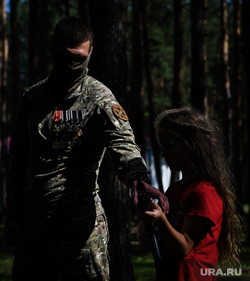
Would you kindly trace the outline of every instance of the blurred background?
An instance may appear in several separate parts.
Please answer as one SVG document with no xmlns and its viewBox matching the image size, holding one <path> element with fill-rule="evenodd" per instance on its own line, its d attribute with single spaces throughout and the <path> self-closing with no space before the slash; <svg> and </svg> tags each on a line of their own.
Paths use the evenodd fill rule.
<svg viewBox="0 0 250 281">
<path fill-rule="evenodd" d="M 181 176 L 171 173 L 161 157 L 154 130 L 154 118 L 163 110 L 175 107 L 190 106 L 195 107 L 216 120 L 221 124 L 227 141 L 227 152 L 236 180 L 236 190 L 239 210 L 246 223 L 243 261 L 245 275 L 249 270 L 249 234 L 250 174 L 249 169 L 250 151 L 249 147 L 250 133 L 250 18 L 250 0 L 242 0 L 85 0 L 0 0 L 0 165 L 0 213 L 2 230 L 4 215 L 6 181 L 10 157 L 11 132 L 16 120 L 18 105 L 23 92 L 28 87 L 47 77 L 51 69 L 51 38 L 55 24 L 60 18 L 70 15 L 75 15 L 83 18 L 93 27 L 95 35 L 93 52 L 89 67 L 89 74 L 107 85 L 127 112 L 136 140 L 147 163 L 153 185 L 165 192 L 170 183 Z M 138 219 L 134 208 L 131 203 L 130 190 L 119 181 L 113 169 L 108 153 L 102 166 L 99 182 L 101 187 L 101 194 L 109 222 L 111 235 L 110 246 L 112 280 L 140 280 L 135 271 L 135 263 L 132 259 L 138 251 L 133 248 L 135 237 L 135 229 Z M 0 268 L 4 268 L 6 261 L 9 275 L 9 265 L 12 259 L 12 250 L 5 245 L 2 237 L 0 245 L 2 249 Z M 0 279 L 5 278 L 0 270 Z"/>
</svg>

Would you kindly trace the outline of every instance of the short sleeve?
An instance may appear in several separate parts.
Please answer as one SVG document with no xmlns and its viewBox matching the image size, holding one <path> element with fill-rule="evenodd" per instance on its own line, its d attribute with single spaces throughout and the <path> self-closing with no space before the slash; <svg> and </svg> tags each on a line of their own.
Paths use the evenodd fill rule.
<svg viewBox="0 0 250 281">
<path fill-rule="evenodd" d="M 201 216 L 205 217 L 209 219 L 216 225 L 221 218 L 223 211 L 223 203 L 221 198 L 218 194 L 215 189 L 212 185 L 205 184 L 203 185 L 201 184 L 190 193 L 186 201 L 185 206 L 185 215 L 190 215 Z"/>
</svg>

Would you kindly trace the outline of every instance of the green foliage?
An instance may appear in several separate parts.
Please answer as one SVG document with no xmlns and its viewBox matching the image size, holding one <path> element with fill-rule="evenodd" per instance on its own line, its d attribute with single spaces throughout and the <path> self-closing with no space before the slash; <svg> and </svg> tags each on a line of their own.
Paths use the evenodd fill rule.
<svg viewBox="0 0 250 281">
<path fill-rule="evenodd" d="M 132 256 L 132 262 L 134 271 L 135 281 L 150 281 L 154 280 L 155 272 L 153 257 L 151 252 L 141 247 L 139 243 L 137 242 L 136 239 L 132 239 L 131 246 Z M 13 259 L 13 249 L 8 248 L 2 243 L 3 239 L 3 226 L 1 222 L 0 225 L 0 268 L 0 281 L 11 281 L 11 271 Z M 241 260 L 243 275 L 246 276 L 250 276 L 250 263 L 249 265 L 250 257 L 250 244 L 244 245 L 241 252 L 242 252 L 240 259 Z"/>
<path fill-rule="evenodd" d="M 11 279 L 11 271 L 13 259 L 13 256 L 11 255 L 7 255 L 0 253 L 0 280 L 3 281 L 10 281 Z"/>
<path fill-rule="evenodd" d="M 171 106 L 173 82 L 173 62 L 174 50 L 173 46 L 174 38 L 174 34 L 173 30 L 174 26 L 173 0 L 155 0 L 146 2 L 146 12 L 145 17 L 148 31 L 149 53 L 150 68 L 152 73 L 152 79 L 154 87 L 154 94 L 155 108 L 156 114 L 166 108 Z M 206 41 L 207 59 L 206 68 L 207 72 L 206 77 L 206 81 L 207 93 L 209 94 L 208 101 L 213 100 L 213 95 L 217 90 L 219 82 L 219 62 L 218 57 L 220 29 L 219 8 L 220 2 L 217 0 L 212 0 L 208 2 L 208 8 L 206 13 L 207 21 L 206 33 L 207 37 Z M 28 59 L 28 23 L 29 9 L 27 0 L 19 1 L 18 10 L 18 21 L 20 36 L 20 64 L 21 90 L 29 86 Z M 190 95 L 191 57 L 190 53 L 191 47 L 190 18 L 190 1 L 183 1 L 183 37 L 184 45 L 183 54 L 184 58 L 183 73 L 183 105 L 190 105 Z M 49 1 L 48 11 L 49 9 L 49 44 L 50 42 L 54 26 L 59 19 L 68 14 L 73 15 L 78 15 L 78 4 L 76 0 L 72 0 L 68 1 L 68 6 L 58 0 Z M 131 56 L 132 0 L 129 1 L 127 20 L 127 47 L 128 61 L 131 62 Z M 232 33 L 232 3 L 228 3 L 230 32 Z M 148 110 L 145 103 L 145 111 Z M 229 36 L 230 40 L 232 41 L 232 36 Z"/>
<path fill-rule="evenodd" d="M 3 236 L 3 221 L 1 216 L 0 221 L 0 280 L 3 281 L 11 281 L 11 272 L 13 260 L 13 252 L 14 252 L 12 248 L 8 247 L 5 243 Z"/>
<path fill-rule="evenodd" d="M 173 64 L 174 50 L 173 46 L 174 38 L 173 25 L 174 17 L 172 4 L 172 0 L 156 0 L 147 2 L 145 18 L 147 26 L 149 52 L 148 57 L 150 65 L 151 77 L 154 89 L 154 104 L 156 115 L 163 110 L 172 107 L 173 72 Z M 190 97 L 190 38 L 190 23 L 189 3 L 183 2 L 184 42 L 184 51 L 183 49 L 184 60 L 183 73 L 184 71 L 183 82 L 184 91 L 183 96 L 184 104 L 188 105 Z M 128 12 L 128 34 L 131 34 L 131 6 Z M 144 108 L 146 119 L 148 115 L 147 110 L 147 100 L 145 96 L 144 101 Z M 145 82 L 145 90 L 147 95 L 147 88 Z M 128 40 L 132 39 L 129 35 Z M 131 40 L 127 42 L 130 44 Z"/>
<path fill-rule="evenodd" d="M 170 106 L 171 102 L 170 102 L 173 84 L 172 82 L 173 78 L 173 20 L 172 1 L 167 1 L 157 0 L 148 2 L 146 13 L 146 19 L 148 32 L 149 52 L 149 59 L 152 77 L 154 88 L 154 95 L 155 109 L 157 113 Z"/>
<path fill-rule="evenodd" d="M 154 280 L 155 272 L 153 257 L 151 253 L 141 247 L 138 243 L 139 242 L 132 242 L 132 252 L 133 250 L 132 260 L 134 271 L 135 280 L 138 281 L 150 281 Z M 250 257 L 250 247 L 249 245 L 244 247 L 242 250 L 241 262 L 242 270 L 242 275 L 247 278 L 250 276 L 250 263 L 249 265 Z M 216 279 L 221 280 L 242 280 L 240 275 L 239 277 L 235 277 L 231 279 L 228 278 L 224 279 L 222 279 L 226 277 L 219 277 Z"/>
<path fill-rule="evenodd" d="M 132 260 L 134 271 L 134 276 L 136 281 L 150 281 L 154 280 L 155 272 L 153 257 L 151 252 L 142 248 L 139 244 L 138 242 L 133 241 L 132 244 L 132 252 L 133 250 Z"/>
</svg>

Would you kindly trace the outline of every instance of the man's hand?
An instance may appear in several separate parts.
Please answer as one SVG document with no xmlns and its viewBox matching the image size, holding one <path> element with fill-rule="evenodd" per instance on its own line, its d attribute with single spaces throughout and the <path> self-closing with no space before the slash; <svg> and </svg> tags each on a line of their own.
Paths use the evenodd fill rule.
<svg viewBox="0 0 250 281">
<path fill-rule="evenodd" d="M 158 203 L 160 207 L 161 207 L 164 214 L 168 214 L 169 212 L 169 205 L 168 198 L 161 192 L 156 188 L 144 182 L 143 183 L 144 185 L 147 193 L 148 193 L 150 197 L 154 199 L 158 199 Z M 135 181 L 133 182 L 134 186 L 134 203 L 137 207 L 138 201 L 138 196 L 136 186 L 137 188 L 137 181 Z"/>
</svg>

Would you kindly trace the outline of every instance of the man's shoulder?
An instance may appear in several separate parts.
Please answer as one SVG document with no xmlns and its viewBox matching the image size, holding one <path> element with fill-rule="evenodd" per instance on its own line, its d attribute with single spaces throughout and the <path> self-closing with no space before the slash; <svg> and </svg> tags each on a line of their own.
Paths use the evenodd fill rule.
<svg viewBox="0 0 250 281">
<path fill-rule="evenodd" d="M 46 87 L 48 78 L 46 78 L 29 87 L 25 90 L 24 95 L 25 97 L 29 97 L 31 98 L 35 96 L 36 94 L 37 93 L 43 91 L 45 88 Z"/>
<path fill-rule="evenodd" d="M 85 81 L 85 87 L 87 87 L 86 91 L 89 95 L 89 97 L 94 104 L 106 112 L 113 124 L 118 128 L 125 128 L 125 127 L 129 129 L 128 117 L 124 109 L 123 109 L 110 89 L 101 82 L 94 78 L 88 75 Z"/>
<path fill-rule="evenodd" d="M 31 86 L 25 90 L 22 96 L 20 106 L 27 109 L 27 110 L 37 103 L 37 102 L 43 94 L 45 91 L 47 78 L 46 78 Z"/>
<path fill-rule="evenodd" d="M 105 85 L 103 83 L 96 79 L 91 76 L 87 76 L 84 84 L 87 91 L 87 92 L 92 100 L 96 103 L 100 105 L 103 105 L 113 101 L 117 103 L 117 101 L 114 95 L 110 89 Z"/>
</svg>

